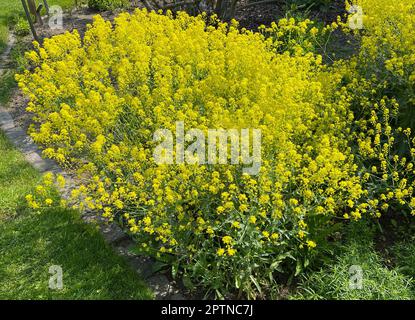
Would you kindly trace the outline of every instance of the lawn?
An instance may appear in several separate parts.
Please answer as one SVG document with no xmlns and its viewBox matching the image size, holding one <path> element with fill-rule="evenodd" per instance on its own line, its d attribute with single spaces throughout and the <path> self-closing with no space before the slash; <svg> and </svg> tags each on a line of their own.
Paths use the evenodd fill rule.
<svg viewBox="0 0 415 320">
<path fill-rule="evenodd" d="M 2 155 L 0 162 L 0 299 L 152 299 L 152 294 L 134 272 L 121 257 L 117 256 L 105 242 L 97 229 L 91 225 L 86 225 L 81 219 L 78 212 L 54 209 L 35 211 L 28 209 L 25 205 L 24 197 L 34 186 L 40 178 L 38 172 L 25 162 L 21 154 L 13 148 L 2 133 L 0 133 L 0 151 Z M 61 266 L 63 273 L 63 290 L 49 290 L 49 268 L 54 265 Z"/>
</svg>

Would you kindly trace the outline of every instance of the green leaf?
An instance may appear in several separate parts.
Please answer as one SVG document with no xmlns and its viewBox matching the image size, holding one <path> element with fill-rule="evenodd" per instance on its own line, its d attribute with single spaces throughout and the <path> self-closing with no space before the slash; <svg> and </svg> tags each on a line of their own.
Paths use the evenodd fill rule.
<svg viewBox="0 0 415 320">
<path fill-rule="evenodd" d="M 236 276 L 235 279 L 235 285 L 236 289 L 240 289 L 241 281 L 240 277 L 238 276 Z"/>
<path fill-rule="evenodd" d="M 180 266 L 176 263 L 175 262 L 172 266 L 172 277 L 175 278 L 176 278 L 178 273 L 179 267 Z"/>
<path fill-rule="evenodd" d="M 296 276 L 300 274 L 303 270 L 303 267 L 300 261 L 297 261 L 296 269 L 294 277 L 295 276 Z"/>
<path fill-rule="evenodd" d="M 184 276 L 183 274 L 182 282 L 183 280 L 183 285 L 188 289 L 192 290 L 195 286 L 188 275 L 186 273 Z"/>
<path fill-rule="evenodd" d="M 156 261 L 153 265 L 152 270 L 154 273 L 167 269 L 169 266 L 169 265 L 165 263 L 160 261 Z"/>
<path fill-rule="evenodd" d="M 250 278 L 252 282 L 255 286 L 260 294 L 261 293 L 262 293 L 261 287 L 260 286 L 256 279 L 251 275 L 250 274 Z"/>
</svg>

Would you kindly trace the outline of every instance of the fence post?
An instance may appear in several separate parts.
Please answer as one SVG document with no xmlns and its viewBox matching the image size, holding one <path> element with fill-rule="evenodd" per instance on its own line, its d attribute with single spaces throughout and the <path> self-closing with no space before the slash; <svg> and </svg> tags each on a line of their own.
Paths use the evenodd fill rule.
<svg viewBox="0 0 415 320">
<path fill-rule="evenodd" d="M 28 22 L 30 26 L 31 31 L 35 40 L 39 42 L 39 38 L 38 37 L 35 29 L 34 26 L 29 10 L 27 5 L 26 0 L 21 0 L 23 6 Z"/>
<path fill-rule="evenodd" d="M 47 14 L 49 17 L 50 11 L 49 10 L 49 6 L 47 0 L 43 0 L 43 4 L 44 3 Z"/>
</svg>

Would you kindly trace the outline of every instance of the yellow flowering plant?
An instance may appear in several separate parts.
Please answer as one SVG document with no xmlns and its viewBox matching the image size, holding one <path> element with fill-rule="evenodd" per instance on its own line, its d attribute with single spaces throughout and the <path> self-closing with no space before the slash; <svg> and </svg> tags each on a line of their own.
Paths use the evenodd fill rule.
<svg viewBox="0 0 415 320">
<path fill-rule="evenodd" d="M 398 118 L 400 126 L 415 129 L 415 93 L 414 89 L 415 83 L 415 1 L 411 0 L 392 2 L 385 0 L 354 0 L 347 2 L 347 8 L 354 6 L 360 6 L 362 13 L 362 30 L 356 30 L 356 36 L 360 39 L 361 47 L 357 57 L 352 61 L 359 75 L 371 83 L 373 89 L 377 91 L 379 101 L 384 96 L 397 99 L 400 105 L 400 114 Z"/>
<path fill-rule="evenodd" d="M 274 288 L 278 273 L 300 273 L 325 247 L 329 238 L 343 221 L 358 220 L 365 216 L 377 217 L 396 201 L 408 211 L 414 205 L 412 179 L 413 159 L 398 157 L 389 146 L 393 134 L 401 133 L 388 128 L 398 105 L 392 98 L 379 101 L 372 119 L 357 114 L 356 100 L 369 109 L 373 101 L 367 98 L 371 83 L 358 76 L 357 63 L 339 62 L 331 66 L 322 65 L 322 57 L 314 52 L 313 38 L 337 28 L 337 23 L 320 30 L 309 21 L 284 20 L 255 32 L 239 29 L 236 21 L 226 24 L 204 14 L 194 17 L 182 12 L 173 15 L 137 10 L 132 14 L 122 13 L 111 23 L 97 15 L 82 39 L 77 30 L 47 39 L 26 55 L 32 67 L 16 77 L 22 90 L 30 99 L 27 110 L 34 115 L 30 133 L 35 142 L 44 147 L 43 153 L 76 175 L 80 186 L 71 192 L 73 205 L 81 209 L 98 210 L 109 221 L 117 221 L 137 242 L 138 250 L 168 262 L 184 276 L 188 285 L 201 285 L 221 298 L 230 292 L 253 298 L 266 297 Z M 259 128 L 262 134 L 261 168 L 258 175 L 244 175 L 241 164 L 157 164 L 153 156 L 153 133 L 162 128 L 175 132 L 176 121 L 183 121 L 187 127 L 201 130 Z M 383 179 L 382 191 L 375 186 L 378 178 Z"/>
<path fill-rule="evenodd" d="M 355 120 L 352 129 L 351 139 L 357 142 L 353 146 L 357 164 L 361 167 L 366 185 L 369 206 L 376 206 L 380 209 L 374 213 L 378 217 L 385 213 L 398 212 L 414 214 L 413 206 L 414 156 L 414 140 L 410 128 L 404 129 L 407 125 L 413 127 L 414 87 L 410 79 L 415 70 L 414 58 L 415 48 L 414 16 L 415 1 L 399 1 L 393 4 L 387 1 L 362 0 L 346 2 L 349 11 L 352 6 L 360 8 L 362 29 L 355 31 L 355 35 L 360 41 L 360 51 L 348 61 L 342 61 L 335 66 L 337 72 L 342 74 L 350 100 L 350 109 L 355 113 Z M 366 214 L 366 208 L 362 209 L 358 214 Z"/>
<path fill-rule="evenodd" d="M 66 201 L 62 199 L 59 201 L 59 196 L 55 186 L 62 190 L 65 186 L 66 182 L 64 177 L 60 175 L 55 175 L 50 172 L 44 175 L 40 184 L 36 186 L 32 194 L 28 194 L 25 198 L 27 203 L 29 207 L 36 210 L 45 208 L 50 207 L 62 206 L 66 207 Z"/>
</svg>

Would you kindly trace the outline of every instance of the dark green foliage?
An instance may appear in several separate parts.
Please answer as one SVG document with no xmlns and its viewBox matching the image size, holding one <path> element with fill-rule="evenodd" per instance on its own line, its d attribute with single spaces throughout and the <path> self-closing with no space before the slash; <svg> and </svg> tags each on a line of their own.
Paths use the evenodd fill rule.
<svg viewBox="0 0 415 320">
<path fill-rule="evenodd" d="M 88 6 L 93 9 L 101 11 L 108 10 L 113 10 L 113 9 L 126 7 L 131 3 L 127 0 L 88 0 Z"/>
</svg>

